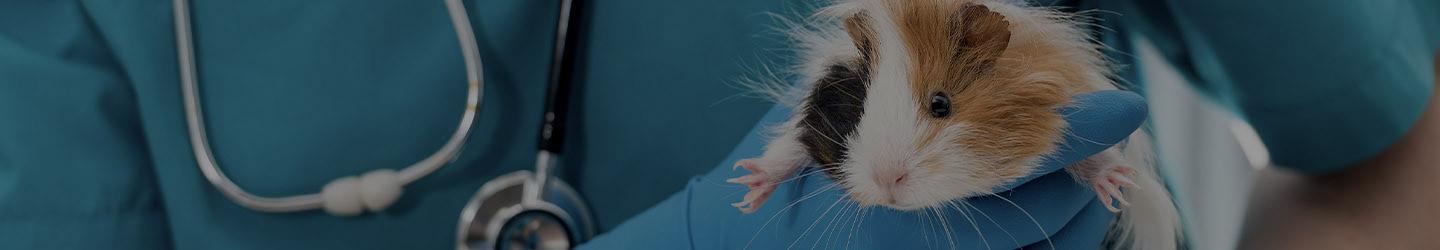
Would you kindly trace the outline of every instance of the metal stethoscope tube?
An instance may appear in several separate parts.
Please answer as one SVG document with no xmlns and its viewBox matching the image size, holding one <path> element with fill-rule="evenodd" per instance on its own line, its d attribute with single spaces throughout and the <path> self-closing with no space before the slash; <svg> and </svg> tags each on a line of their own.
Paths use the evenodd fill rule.
<svg viewBox="0 0 1440 250">
<path fill-rule="evenodd" d="M 343 177 L 330 184 L 345 182 L 347 187 L 334 192 L 329 184 L 322 193 L 317 193 L 274 198 L 255 195 L 246 191 L 228 178 L 217 164 L 210 149 L 201 106 L 193 44 L 188 0 L 173 0 L 177 52 L 187 125 L 193 151 L 199 168 L 207 180 L 226 197 L 244 207 L 257 211 L 278 213 L 304 211 L 323 208 L 332 214 L 345 216 L 356 215 L 367 209 L 374 211 L 383 209 L 396 199 L 404 186 L 432 173 L 455 159 L 468 137 L 481 101 L 483 88 L 482 65 L 469 19 L 461 0 L 445 0 L 446 7 L 456 33 L 465 64 L 467 81 L 466 108 L 454 133 L 440 149 L 426 158 L 397 172 L 389 170 L 377 170 L 360 177 Z M 374 195 L 367 195 L 365 191 L 373 191 L 377 185 L 369 184 L 378 184 L 383 194 L 379 196 L 388 201 L 372 202 Z"/>
<path fill-rule="evenodd" d="M 457 231 L 457 249 L 565 249 L 587 240 L 595 234 L 595 226 L 588 208 L 577 192 L 562 180 L 553 176 L 556 161 L 562 150 L 571 84 L 574 80 L 577 34 L 582 19 L 578 13 L 582 3 L 578 0 L 564 0 L 560 2 L 553 55 L 538 149 L 534 172 L 523 170 L 504 175 L 486 183 L 469 202 L 461 215 L 462 219 Z"/>
</svg>

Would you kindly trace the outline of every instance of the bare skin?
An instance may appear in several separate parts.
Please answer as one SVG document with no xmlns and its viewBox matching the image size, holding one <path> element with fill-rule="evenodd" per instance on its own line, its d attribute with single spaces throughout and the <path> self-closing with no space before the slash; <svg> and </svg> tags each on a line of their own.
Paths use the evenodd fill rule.
<svg viewBox="0 0 1440 250">
<path fill-rule="evenodd" d="M 1440 239 L 1435 233 L 1440 231 L 1440 54 L 1435 61 L 1437 85 L 1426 110 L 1417 123 L 1402 139 L 1374 158 L 1336 173 L 1310 176 L 1273 168 L 1260 171 L 1253 195 L 1239 249 L 1422 249 L 1440 246 Z"/>
</svg>

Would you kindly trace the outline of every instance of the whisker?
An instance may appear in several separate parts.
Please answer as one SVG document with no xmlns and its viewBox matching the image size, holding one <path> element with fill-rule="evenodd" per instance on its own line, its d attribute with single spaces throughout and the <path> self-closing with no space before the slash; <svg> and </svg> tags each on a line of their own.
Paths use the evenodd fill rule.
<svg viewBox="0 0 1440 250">
<path fill-rule="evenodd" d="M 945 234 L 948 244 L 950 245 L 950 249 L 958 249 L 954 237 L 953 229 L 949 227 L 949 223 L 948 219 L 942 212 L 934 208 L 930 209 L 935 209 L 934 213 L 939 219 L 940 225 L 944 228 L 946 235 Z"/>
<path fill-rule="evenodd" d="M 1038 221 L 1038 220 L 1025 209 L 1009 199 L 989 191 L 989 195 L 1000 199 L 1008 203 L 1026 215 L 1032 222 L 1044 237 L 1047 244 L 1052 250 L 1056 248 L 1051 240 L 1049 235 L 1042 225 Z"/>
<path fill-rule="evenodd" d="M 845 249 L 849 249 L 849 248 L 853 242 L 854 238 L 855 232 L 864 228 L 861 226 L 867 217 L 869 210 L 862 206 L 857 214 L 857 221 L 853 227 L 848 237 Z"/>
<path fill-rule="evenodd" d="M 850 229 L 851 236 L 855 230 L 855 225 L 862 221 L 860 216 L 863 208 L 859 203 L 852 202 L 855 206 L 849 221 L 846 225 L 850 225 L 846 227 Z M 836 249 L 831 247 L 833 242 L 837 247 L 840 233 L 838 230 L 835 236 L 837 239 L 831 242 L 827 242 L 826 249 Z"/>
<path fill-rule="evenodd" d="M 975 206 L 962 201 L 952 203 L 954 204 L 958 204 L 960 207 L 956 209 L 970 209 L 979 213 L 992 223 L 992 224 L 1001 229 L 1012 241 L 1016 245 L 1020 244 L 1017 238 L 1011 233 L 990 216 L 981 209 Z"/>
<path fill-rule="evenodd" d="M 815 221 L 810 224 L 805 231 L 794 240 L 791 244 L 787 246 L 787 250 L 791 248 L 801 240 L 822 220 L 829 214 L 834 207 L 840 203 L 844 199 L 838 199 L 829 206 L 829 207 L 816 218 Z"/>
<path fill-rule="evenodd" d="M 835 224 L 834 223 L 841 217 L 840 215 L 849 209 L 849 203 L 841 203 L 845 206 L 841 206 L 840 210 L 836 211 L 836 216 L 831 217 L 830 221 L 827 222 L 827 226 L 823 229 L 821 233 L 812 244 L 812 249 L 818 246 L 821 241 L 826 241 L 826 237 Z M 840 199 L 836 202 L 841 202 L 845 199 Z"/>
<path fill-rule="evenodd" d="M 977 236 L 981 239 L 982 243 L 986 246 L 986 249 L 994 249 L 988 241 L 988 237 L 984 235 L 982 230 L 979 227 L 977 222 L 972 215 L 963 210 L 959 210 L 957 209 L 964 218 L 970 223 L 972 227 L 976 232 Z M 954 204 L 949 204 L 952 209 Z"/>
<path fill-rule="evenodd" d="M 852 202 L 855 206 L 855 210 L 852 210 L 851 215 L 847 223 L 845 228 L 850 228 L 849 232 L 853 232 L 855 224 L 859 223 L 860 219 L 859 216 L 862 208 L 860 204 Z M 841 233 L 838 229 L 835 235 L 835 239 L 830 242 L 827 242 L 826 249 L 833 249 L 832 244 L 837 247 L 840 245 L 836 242 L 839 242 Z"/>
<path fill-rule="evenodd" d="M 844 88 L 839 88 L 841 93 L 843 93 L 852 98 L 858 101 L 863 101 L 865 100 L 861 98 L 856 95 L 855 95 Z M 843 80 L 864 80 L 853 77 L 847 77 L 847 78 Z"/>
<path fill-rule="evenodd" d="M 822 136 L 821 137 L 839 145 L 843 145 L 843 143 L 841 143 L 833 138 L 830 137 L 824 133 L 816 133 Z M 807 121 L 802 120 L 802 123 L 811 129 L 816 131 L 820 130 L 814 126 Z"/>
<path fill-rule="evenodd" d="M 773 215 L 763 224 L 761 228 L 756 231 L 743 249 L 748 249 L 761 232 L 763 232 L 765 228 L 779 216 L 789 209 L 803 201 L 819 195 L 833 188 L 838 187 L 834 182 L 810 193 L 784 207 Z"/>
<path fill-rule="evenodd" d="M 824 172 L 820 170 L 806 170 L 799 174 L 795 174 L 795 175 L 786 179 L 776 182 L 775 185 L 783 184 L 784 183 L 797 180 L 818 173 Z M 739 184 L 731 184 L 734 185 L 741 185 Z"/>
<path fill-rule="evenodd" d="M 831 132 L 837 135 L 842 136 L 846 136 L 842 134 L 841 134 L 833 123 L 833 121 L 823 112 L 819 112 L 816 114 L 819 114 L 827 127 L 830 128 Z M 844 145 L 844 143 L 841 143 L 837 141 L 835 143 L 839 145 Z"/>
<path fill-rule="evenodd" d="M 929 224 L 929 219 L 928 210 L 920 210 L 921 216 L 917 216 L 917 221 L 923 222 L 924 230 L 921 230 L 922 236 L 924 240 L 927 249 L 932 249 L 929 237 L 929 232 L 932 228 L 930 222 Z"/>
</svg>

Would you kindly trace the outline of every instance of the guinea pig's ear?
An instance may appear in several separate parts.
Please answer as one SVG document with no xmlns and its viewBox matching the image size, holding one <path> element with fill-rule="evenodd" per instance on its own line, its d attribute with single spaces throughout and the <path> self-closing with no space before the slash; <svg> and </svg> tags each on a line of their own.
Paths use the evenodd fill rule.
<svg viewBox="0 0 1440 250">
<path fill-rule="evenodd" d="M 860 53 L 864 62 L 869 63 L 874 55 L 874 33 L 870 26 L 870 22 L 864 13 L 858 13 L 849 17 L 844 20 L 844 27 Z"/>
<path fill-rule="evenodd" d="M 983 5 L 971 3 L 963 5 L 957 13 L 951 17 L 951 39 L 959 45 L 956 58 L 958 65 L 963 65 L 968 70 L 987 70 L 993 67 L 996 60 L 1001 56 L 1008 46 L 1011 35 L 1009 22 L 1000 14 Z"/>
</svg>

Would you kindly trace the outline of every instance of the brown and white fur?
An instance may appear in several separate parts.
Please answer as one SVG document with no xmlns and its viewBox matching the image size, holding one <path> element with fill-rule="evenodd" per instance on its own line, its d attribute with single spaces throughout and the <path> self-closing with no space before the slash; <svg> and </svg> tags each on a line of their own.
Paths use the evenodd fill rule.
<svg viewBox="0 0 1440 250">
<path fill-rule="evenodd" d="M 952 200 L 988 194 L 991 189 L 1031 173 L 1045 156 L 1054 152 L 1067 127 L 1057 110 L 1077 94 L 1117 88 L 1110 75 L 1113 69 L 1098 50 L 1102 47 L 1081 29 L 1082 22 L 1070 14 L 1003 0 L 840 0 L 814 14 L 806 26 L 790 32 L 799 45 L 801 62 L 795 69 L 804 82 L 781 96 L 797 110 L 789 120 L 778 127 L 762 156 L 736 163 L 752 173 L 728 181 L 746 185 L 751 189 L 735 207 L 749 214 L 764 204 L 776 187 L 804 166 L 818 166 L 844 187 L 850 198 L 865 206 L 883 206 L 906 211 L 941 206 Z M 1125 207 L 1111 232 L 1116 247 L 1140 249 L 1176 249 L 1179 235 L 1178 213 L 1149 158 L 1144 131 L 1134 133 L 1125 145 L 1116 146 L 1066 168 L 1093 189 L 1111 211 L 1119 212 L 1114 200 Z"/>
</svg>

